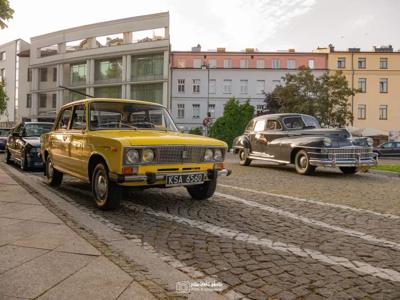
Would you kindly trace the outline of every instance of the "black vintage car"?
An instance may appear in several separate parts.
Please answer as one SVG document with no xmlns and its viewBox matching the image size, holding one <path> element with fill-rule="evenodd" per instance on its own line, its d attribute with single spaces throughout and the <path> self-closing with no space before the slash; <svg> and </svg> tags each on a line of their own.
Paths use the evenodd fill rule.
<svg viewBox="0 0 400 300">
<path fill-rule="evenodd" d="M 263 160 L 283 164 L 294 164 L 299 174 L 312 174 L 317 166 L 330 167 L 339 167 L 344 174 L 352 174 L 357 172 L 359 168 L 367 169 L 377 163 L 376 155 L 373 151 L 372 145 L 373 141 L 369 138 L 353 138 L 346 129 L 338 128 L 321 128 L 316 118 L 308 115 L 289 113 L 285 114 L 273 114 L 260 116 L 251 120 L 247 126 L 243 135 L 236 138 L 233 143 L 234 154 L 239 154 L 240 165 L 249 165 L 252 160 Z"/>
<path fill-rule="evenodd" d="M 43 122 L 25 122 L 17 125 L 12 131 L 8 138 L 6 148 L 6 162 L 10 164 L 12 160 L 20 163 L 21 169 L 26 170 L 32 167 L 42 167 L 43 165 L 40 155 L 40 136 L 52 130 L 53 123 Z"/>
<path fill-rule="evenodd" d="M 375 147 L 373 151 L 380 157 L 400 157 L 400 142 L 390 141 L 392 142 L 387 142 Z"/>
</svg>

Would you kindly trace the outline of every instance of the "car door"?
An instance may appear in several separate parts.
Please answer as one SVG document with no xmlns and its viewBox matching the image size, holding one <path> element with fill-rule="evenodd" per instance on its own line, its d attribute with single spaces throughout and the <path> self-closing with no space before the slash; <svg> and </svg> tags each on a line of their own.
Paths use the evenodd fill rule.
<svg viewBox="0 0 400 300">
<path fill-rule="evenodd" d="M 398 156 L 396 157 L 400 156 L 400 142 L 396 142 L 395 148 L 393 156 Z"/>
<path fill-rule="evenodd" d="M 391 156 L 392 154 L 393 148 L 394 150 L 393 145 L 394 147 L 393 142 L 388 142 L 382 145 L 380 150 L 379 150 L 381 154 L 381 156 Z"/>
<path fill-rule="evenodd" d="M 69 145 L 69 153 L 68 168 L 73 172 L 80 176 L 85 177 L 87 176 L 87 155 L 84 154 L 84 150 L 86 143 L 86 113 L 85 104 L 79 104 L 74 107 L 70 126 L 69 133 L 70 142 Z"/>
<path fill-rule="evenodd" d="M 17 140 L 20 136 L 21 132 L 22 124 L 20 124 L 16 126 L 11 133 L 8 139 L 7 146 L 8 150 L 13 158 L 19 159 L 20 155 L 16 149 L 16 142 Z"/>
<path fill-rule="evenodd" d="M 68 129 L 71 118 L 72 112 L 72 107 L 66 107 L 60 112 L 55 129 L 51 134 L 49 142 L 49 147 L 53 162 L 54 167 L 58 168 L 61 170 L 68 170 L 69 148 L 69 136 Z"/>
<path fill-rule="evenodd" d="M 264 119 L 259 119 L 255 120 L 255 124 L 253 130 L 250 134 L 251 150 L 251 152 L 257 155 L 261 155 L 264 151 L 265 143 L 266 141 L 263 135 L 263 134 L 265 130 L 266 123 L 266 119 L 262 118 Z"/>
<path fill-rule="evenodd" d="M 265 140 L 265 142 L 264 153 L 274 159 L 281 160 L 282 156 L 281 151 L 281 146 L 279 142 L 279 139 L 285 136 L 285 134 L 279 121 L 275 119 L 268 119 L 267 122 L 265 131 L 262 134 Z"/>
</svg>

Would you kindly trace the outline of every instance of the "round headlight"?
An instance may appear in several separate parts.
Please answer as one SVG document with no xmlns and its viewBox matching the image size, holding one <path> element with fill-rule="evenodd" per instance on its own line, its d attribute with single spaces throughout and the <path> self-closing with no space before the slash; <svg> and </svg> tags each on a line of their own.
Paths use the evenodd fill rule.
<svg viewBox="0 0 400 300">
<path fill-rule="evenodd" d="M 326 137 L 325 137 L 323 141 L 324 146 L 329 147 L 332 145 L 332 140 L 330 138 Z"/>
<path fill-rule="evenodd" d="M 367 138 L 367 142 L 368 146 L 371 146 L 369 147 L 373 146 L 373 139 L 371 138 Z"/>
<path fill-rule="evenodd" d="M 214 160 L 219 161 L 221 161 L 223 158 L 223 154 L 221 149 L 215 149 L 214 154 Z"/>
<path fill-rule="evenodd" d="M 145 162 L 150 162 L 154 160 L 154 151 L 151 149 L 144 149 L 142 153 L 142 160 Z"/>
<path fill-rule="evenodd" d="M 140 160 L 139 152 L 137 150 L 131 149 L 126 152 L 126 162 L 130 164 L 138 163 Z"/>
<path fill-rule="evenodd" d="M 212 149 L 206 149 L 204 157 L 205 162 L 206 161 L 211 161 L 213 158 L 214 154 Z"/>
</svg>

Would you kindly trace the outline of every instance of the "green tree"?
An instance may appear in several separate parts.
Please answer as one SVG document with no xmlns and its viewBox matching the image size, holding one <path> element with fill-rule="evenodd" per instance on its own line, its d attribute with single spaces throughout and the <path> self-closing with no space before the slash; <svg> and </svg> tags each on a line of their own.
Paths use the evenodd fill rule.
<svg viewBox="0 0 400 300">
<path fill-rule="evenodd" d="M 9 1 L 7 0 L 0 0 L 0 28 L 3 29 L 7 27 L 8 27 L 6 23 L 5 22 L 12 18 L 14 13 L 14 11 L 9 5 Z"/>
<path fill-rule="evenodd" d="M 249 121 L 253 118 L 254 114 L 254 107 L 247 101 L 241 105 L 238 100 L 233 97 L 225 104 L 223 116 L 217 119 L 210 128 L 209 133 L 210 136 L 224 141 L 227 143 L 229 148 L 231 148 L 234 138 L 242 134 L 245 128 Z"/>
<path fill-rule="evenodd" d="M 0 115 L 2 115 L 6 112 L 7 108 L 7 102 L 9 98 L 8 97 L 5 91 L 5 86 L 4 82 L 0 82 Z"/>
<path fill-rule="evenodd" d="M 310 69 L 304 67 L 296 74 L 288 74 L 283 77 L 284 85 L 277 86 L 271 94 L 266 94 L 265 101 L 267 104 L 267 108 L 272 113 L 280 112 L 309 114 L 317 117 L 323 125 L 330 126 L 343 126 L 353 121 L 353 116 L 349 108 L 349 97 L 355 94 L 358 90 L 349 88 L 346 78 L 340 71 L 332 75 L 327 73 L 319 77 L 315 77 L 312 73 Z"/>
</svg>

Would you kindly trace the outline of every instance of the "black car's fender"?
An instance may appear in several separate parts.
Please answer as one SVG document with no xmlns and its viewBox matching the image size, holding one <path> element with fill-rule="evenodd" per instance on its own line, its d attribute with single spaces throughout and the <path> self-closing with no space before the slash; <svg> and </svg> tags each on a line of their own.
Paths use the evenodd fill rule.
<svg viewBox="0 0 400 300">
<path fill-rule="evenodd" d="M 295 137 L 291 136 L 274 141 L 279 142 L 281 151 L 281 160 L 284 160 L 293 163 L 297 152 L 302 149 L 307 152 L 312 150 L 310 149 L 320 148 L 324 147 L 323 141 L 325 137 L 321 136 L 301 136 Z"/>
<path fill-rule="evenodd" d="M 251 148 L 251 144 L 249 139 L 246 135 L 242 135 L 240 136 L 235 138 L 232 145 L 233 149 L 233 153 L 236 154 L 241 150 L 239 149 L 248 149 L 250 153 Z"/>
</svg>

